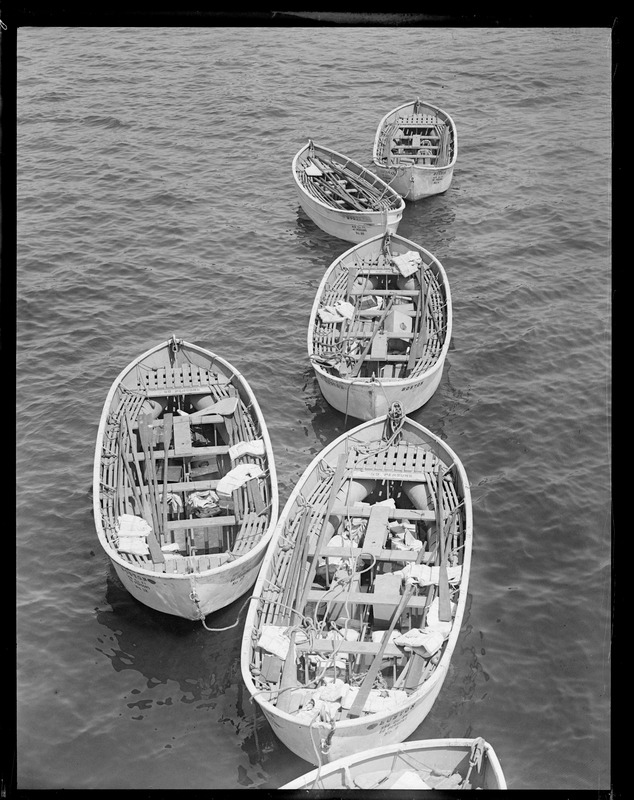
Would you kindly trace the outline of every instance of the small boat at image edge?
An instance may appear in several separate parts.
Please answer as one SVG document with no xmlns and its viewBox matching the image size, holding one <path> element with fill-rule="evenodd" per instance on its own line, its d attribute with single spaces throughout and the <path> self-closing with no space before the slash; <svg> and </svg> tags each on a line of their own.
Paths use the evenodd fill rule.
<svg viewBox="0 0 634 800">
<path fill-rule="evenodd" d="M 374 235 L 397 230 L 405 205 L 403 199 L 377 175 L 346 156 L 310 141 L 298 151 L 293 160 L 292 169 L 297 193 L 301 207 L 316 225 L 333 236 L 352 242 L 359 242 Z"/>
<path fill-rule="evenodd" d="M 439 385 L 450 344 L 452 327 L 452 302 L 447 276 L 439 260 L 423 247 L 398 235 L 390 233 L 379 235 L 356 245 L 337 258 L 326 272 L 317 291 L 308 326 L 308 352 L 321 392 L 329 404 L 342 413 L 365 421 L 386 414 L 394 402 L 399 402 L 405 414 L 413 412 L 429 400 Z"/>
<path fill-rule="evenodd" d="M 254 589 L 245 622 L 241 656 L 242 675 L 249 692 L 283 744 L 300 757 L 316 766 L 375 747 L 405 741 L 425 719 L 441 690 L 459 634 L 465 608 L 472 550 L 472 511 L 470 491 L 465 470 L 455 453 L 437 436 L 404 415 L 396 403 L 387 415 L 363 423 L 339 436 L 314 458 L 295 486 L 279 518 Z"/>
<path fill-rule="evenodd" d="M 445 192 L 450 187 L 458 152 L 457 130 L 454 122 L 448 114 L 435 106 L 417 99 L 397 107 L 384 116 L 378 125 L 373 148 L 373 165 L 378 175 L 387 182 L 407 201 L 413 201 Z"/>
<path fill-rule="evenodd" d="M 156 610 L 184 618 L 204 620 L 205 616 L 234 602 L 253 586 L 278 516 L 278 489 L 272 448 L 262 412 L 245 378 L 223 358 L 205 349 L 174 337 L 134 359 L 115 379 L 105 401 L 97 434 L 93 480 L 93 509 L 98 538 L 125 588 L 139 601 Z"/>
<path fill-rule="evenodd" d="M 278 788 L 283 789 L 393 789 L 500 790 L 508 788 L 500 763 L 492 746 L 482 738 L 447 738 L 443 739 L 417 740 L 379 747 L 351 756 L 345 757 L 307 773 Z"/>
</svg>

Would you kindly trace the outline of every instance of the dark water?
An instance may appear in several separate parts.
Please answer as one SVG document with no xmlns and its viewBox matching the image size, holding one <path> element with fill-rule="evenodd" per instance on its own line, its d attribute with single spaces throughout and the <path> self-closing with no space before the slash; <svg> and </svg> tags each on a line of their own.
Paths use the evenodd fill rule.
<svg viewBox="0 0 634 800">
<path fill-rule="evenodd" d="M 374 130 L 384 112 L 418 95 L 448 110 L 459 128 L 459 156 L 452 186 L 445 195 L 408 205 L 398 231 L 438 255 L 448 273 L 454 302 L 454 341 L 439 390 L 415 418 L 447 441 L 465 463 L 474 499 L 475 540 L 468 610 L 446 683 L 431 713 L 412 738 L 482 735 L 495 746 L 510 788 L 607 789 L 610 785 L 611 118 L 610 29 L 230 28 L 55 28 L 18 30 L 18 360 L 17 479 L 18 787 L 24 789 L 275 788 L 311 768 L 283 747 L 245 695 L 239 669 L 241 625 L 215 634 L 194 623 L 161 615 L 137 603 L 123 590 L 98 544 L 91 514 L 91 469 L 99 414 L 112 379 L 132 358 L 174 333 L 224 356 L 244 373 L 260 400 L 274 445 L 282 503 L 313 456 L 347 425 L 321 398 L 307 357 L 306 329 L 313 297 L 325 269 L 348 245 L 321 232 L 302 214 L 293 194 L 290 161 L 309 136 L 370 166 Z M 228 627 L 236 621 L 243 600 L 207 619 L 209 626 Z"/>
</svg>

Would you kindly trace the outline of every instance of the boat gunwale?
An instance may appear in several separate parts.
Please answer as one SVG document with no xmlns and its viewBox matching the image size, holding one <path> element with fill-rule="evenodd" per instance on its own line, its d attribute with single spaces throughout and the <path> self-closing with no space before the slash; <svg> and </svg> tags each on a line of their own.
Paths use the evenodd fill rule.
<svg viewBox="0 0 634 800">
<path fill-rule="evenodd" d="M 275 528 L 279 511 L 279 500 L 277 478 L 272 445 L 264 417 L 256 397 L 244 375 L 225 359 L 212 351 L 181 339 L 179 341 L 181 348 L 196 351 L 215 365 L 219 363 L 227 372 L 226 376 L 230 381 L 235 377 L 245 391 L 251 403 L 251 408 L 256 410 L 256 415 L 265 445 L 271 501 L 270 520 L 258 543 L 251 549 L 218 566 L 187 573 L 169 572 L 158 572 L 151 567 L 147 568 L 136 562 L 123 558 L 107 539 L 103 526 L 99 492 L 104 434 L 115 394 L 124 384 L 125 378 L 146 359 L 163 350 L 169 348 L 171 340 L 165 341 L 149 349 L 131 361 L 116 377 L 110 387 L 102 408 L 95 444 L 92 491 L 93 497 L 93 515 L 99 541 L 108 557 L 122 567 L 134 573 L 150 576 L 154 579 L 186 580 L 212 577 L 216 575 L 226 573 L 244 564 L 267 547 Z M 203 554 L 189 558 L 204 558 Z"/>
<path fill-rule="evenodd" d="M 417 252 L 422 251 L 435 265 L 439 271 L 446 298 L 446 319 L 445 338 L 438 356 L 432 365 L 418 374 L 398 378 L 364 377 L 346 377 L 333 374 L 312 358 L 315 354 L 313 336 L 319 305 L 329 278 L 342 261 L 360 247 L 384 238 L 385 234 L 378 234 L 354 245 L 335 259 L 324 274 L 316 293 L 308 323 L 307 342 L 309 360 L 316 372 L 333 382 L 341 388 L 359 385 L 363 387 L 373 385 L 405 388 L 421 383 L 437 371 L 440 365 L 444 365 L 450 347 L 453 323 L 453 313 L 451 293 L 448 277 L 440 260 L 424 247 L 398 234 L 391 234 L 391 240 L 398 239 L 402 242 L 415 248 Z"/>
<path fill-rule="evenodd" d="M 372 171 L 353 159 L 330 148 L 313 142 L 313 149 L 337 156 L 358 167 L 362 173 L 367 173 L 384 188 L 383 194 L 387 193 L 400 200 L 397 208 L 385 210 L 375 210 L 369 209 L 364 211 L 338 208 L 308 193 L 299 180 L 298 176 L 299 170 L 297 165 L 300 157 L 310 146 L 310 141 L 300 149 L 293 158 L 292 165 L 293 178 L 299 191 L 314 204 L 341 215 L 367 220 L 380 219 L 398 214 L 402 215 L 406 205 L 404 198 L 386 182 Z"/>
<path fill-rule="evenodd" d="M 426 106 L 433 109 L 447 120 L 452 128 L 454 149 L 453 156 L 449 164 L 440 166 L 414 163 L 392 164 L 389 166 L 379 160 L 378 149 L 380 136 L 390 116 L 407 107 L 412 106 L 418 101 L 414 100 L 405 103 L 393 109 L 385 114 L 378 124 L 374 140 L 372 157 L 374 165 L 386 169 L 402 170 L 415 169 L 422 172 L 429 171 L 435 171 L 439 172 L 446 171 L 454 167 L 457 160 L 458 152 L 458 141 L 457 128 L 453 119 L 448 113 L 441 108 L 424 100 L 419 101 Z"/>
<path fill-rule="evenodd" d="M 459 593 L 450 633 L 440 659 L 431 675 L 396 708 L 372 713 L 361 717 L 336 720 L 337 729 L 350 729 L 380 722 L 414 706 L 432 692 L 434 686 L 445 679 L 460 632 L 466 606 L 470 573 L 473 535 L 473 518 L 470 488 L 465 468 L 460 459 L 450 446 L 427 428 L 409 417 L 404 417 L 404 424 L 409 424 L 429 438 L 449 461 L 460 477 L 463 498 L 464 518 L 464 552 Z M 263 588 L 268 579 L 269 567 L 275 555 L 288 518 L 296 506 L 296 501 L 306 481 L 318 468 L 319 463 L 330 453 L 352 436 L 374 425 L 380 431 L 389 415 L 383 415 L 364 422 L 341 435 L 315 455 L 296 483 L 278 519 L 261 566 L 248 606 L 241 648 L 241 667 L 243 679 L 251 696 L 262 708 L 264 713 L 269 713 L 300 727 L 310 727 L 309 723 L 301 721 L 291 714 L 281 710 L 273 703 L 261 696 L 263 692 L 256 689 L 250 670 L 252 645 L 251 638 L 252 632 L 256 630 L 255 617 Z M 326 724 L 317 722 L 314 727 Z"/>
</svg>

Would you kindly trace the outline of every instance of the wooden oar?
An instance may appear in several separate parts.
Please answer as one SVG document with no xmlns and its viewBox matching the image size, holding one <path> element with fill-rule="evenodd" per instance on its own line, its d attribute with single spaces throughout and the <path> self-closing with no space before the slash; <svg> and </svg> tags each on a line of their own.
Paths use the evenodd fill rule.
<svg viewBox="0 0 634 800">
<path fill-rule="evenodd" d="M 331 193 L 338 196 L 354 209 L 363 212 L 368 211 L 367 206 L 362 205 L 359 201 L 350 194 L 334 180 L 330 180 L 325 177 L 314 177 L 313 182 L 318 184 Z"/>
<path fill-rule="evenodd" d="M 359 187 L 359 190 L 366 189 L 363 198 L 366 202 L 376 204 L 378 201 L 378 195 L 380 187 L 367 181 L 360 175 L 344 166 L 340 166 L 335 162 L 330 160 L 328 165 L 331 172 L 340 174 L 343 178 L 354 186 Z M 314 155 L 314 162 L 325 172 L 327 172 L 322 162 Z M 363 209 L 366 210 L 379 210 L 377 209 Z"/>
<path fill-rule="evenodd" d="M 168 502 L 167 502 L 168 458 L 169 451 L 172 435 L 173 421 L 173 417 L 172 413 L 166 413 L 163 418 L 163 446 L 164 450 L 163 463 L 163 482 L 162 505 L 162 529 L 164 533 L 167 528 Z"/>
<path fill-rule="evenodd" d="M 152 434 L 149 426 L 148 417 L 145 414 L 143 418 L 139 418 L 138 423 L 140 439 L 145 458 L 145 463 L 148 486 L 150 493 L 150 505 L 155 527 L 157 533 L 161 531 L 161 516 L 159 510 L 157 491 L 156 469 L 152 438 Z"/>
<path fill-rule="evenodd" d="M 351 371 L 351 377 L 356 377 L 360 371 L 365 358 L 370 351 L 372 344 L 386 317 L 392 307 L 393 302 L 393 298 L 390 297 L 365 347 Z"/>
<path fill-rule="evenodd" d="M 125 473 L 121 467 L 125 459 L 123 451 L 123 436 L 122 425 L 120 422 L 118 429 L 117 437 L 118 445 L 118 458 L 121 463 L 118 470 L 118 479 L 117 488 L 119 513 L 131 513 L 131 509 L 129 499 L 128 492 L 126 488 Z"/>
<path fill-rule="evenodd" d="M 439 621 L 451 621 L 451 614 L 447 568 L 447 558 L 443 518 L 443 488 L 442 484 L 444 471 L 443 465 L 439 464 L 438 468 L 437 485 L 436 520 L 436 525 L 439 544 L 440 563 L 439 568 Z"/>
<path fill-rule="evenodd" d="M 296 658 L 295 639 L 297 630 L 293 629 L 290 636 L 290 642 L 283 668 L 279 686 L 279 692 L 276 707 L 282 711 L 287 711 L 290 707 L 291 693 L 291 689 L 301 685 L 297 679 Z"/>
<path fill-rule="evenodd" d="M 415 588 L 415 583 L 408 584 L 392 617 L 388 629 L 384 634 L 378 651 L 375 656 L 351 707 L 346 714 L 350 717 L 360 717 L 382 663 L 383 655 L 391 639 L 391 635 L 408 603 Z M 415 564 L 422 563 L 425 548 L 421 547 L 418 552 Z"/>
<path fill-rule="evenodd" d="M 421 274 L 421 280 L 419 288 L 419 295 L 414 325 L 415 335 L 411 343 L 409 356 L 406 368 L 406 374 L 409 375 L 413 369 L 421 353 L 422 347 L 425 343 L 423 339 L 423 326 L 426 325 L 424 318 L 424 305 L 425 301 L 424 278 L 424 274 Z M 424 264 L 421 272 L 424 273 Z"/>
<path fill-rule="evenodd" d="M 409 691 L 415 690 L 419 685 L 421 673 L 426 661 L 425 657 L 413 649 L 408 660 L 408 661 L 393 688 L 398 688 L 404 679 L 405 683 L 404 688 Z M 435 595 L 435 585 L 431 584 L 428 588 L 427 594 L 419 628 L 424 629 L 426 622 L 427 614 Z M 405 673 L 408 666 L 409 670 Z"/>
<path fill-rule="evenodd" d="M 304 550 L 304 541 L 308 535 L 308 531 L 311 515 L 310 510 L 310 506 L 306 505 L 304 508 L 303 517 L 298 525 L 299 529 L 294 544 L 294 548 L 286 575 L 286 581 L 282 595 L 280 612 L 278 624 L 287 624 L 291 619 L 291 600 L 294 601 L 297 594 L 297 585 L 301 576 L 301 572 L 302 554 Z"/>
<path fill-rule="evenodd" d="M 127 454 L 123 451 L 121 454 L 130 484 L 134 491 L 138 488 L 138 495 L 137 501 L 139 501 L 143 509 L 143 516 L 151 528 L 147 539 L 151 557 L 154 563 L 165 563 L 165 558 L 160 546 L 155 530 L 152 526 L 152 516 L 151 509 L 144 491 L 144 482 L 138 454 L 135 448 L 131 446 L 131 451 L 134 458 L 138 480 L 138 487 L 135 483 L 127 458 Z M 124 417 L 130 442 L 132 445 L 133 437 L 132 424 L 126 412 Z"/>
<path fill-rule="evenodd" d="M 319 558 L 319 554 L 323 544 L 328 526 L 329 518 L 335 503 L 337 494 L 342 484 L 348 455 L 347 452 L 343 452 L 339 456 L 334 476 L 328 503 L 322 525 L 317 542 L 313 559 L 310 565 L 297 608 L 301 614 L 304 609 L 309 591 L 310 591 L 315 574 Z M 306 536 L 310 535 L 308 530 Z"/>
</svg>

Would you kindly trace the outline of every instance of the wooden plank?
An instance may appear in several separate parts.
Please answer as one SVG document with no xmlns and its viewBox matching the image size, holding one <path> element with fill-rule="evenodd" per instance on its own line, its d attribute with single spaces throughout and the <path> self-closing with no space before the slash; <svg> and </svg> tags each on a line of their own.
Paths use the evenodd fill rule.
<svg viewBox="0 0 634 800">
<path fill-rule="evenodd" d="M 404 297 L 417 297 L 419 293 L 418 289 L 413 290 L 405 289 L 367 289 L 367 295 L 370 296 Z M 380 274 L 397 274 L 392 271 L 385 271 Z M 378 274 L 373 269 L 372 272 L 367 274 Z"/>
<path fill-rule="evenodd" d="M 233 545 L 231 552 L 235 554 L 241 554 L 253 548 L 262 535 L 267 522 L 266 518 L 259 516 L 257 513 L 251 512 L 244 516 L 243 522 Z"/>
<path fill-rule="evenodd" d="M 229 450 L 229 446 L 224 445 L 222 446 L 215 446 L 193 447 L 187 457 L 201 458 L 207 456 L 228 454 Z M 155 458 L 162 461 L 165 454 L 158 450 L 155 454 Z M 168 450 L 168 458 L 174 458 L 178 455 L 172 450 Z M 144 461 L 144 455 L 141 453 L 136 454 L 140 461 Z M 128 455 L 128 460 L 130 461 L 134 460 L 134 456 Z"/>
<path fill-rule="evenodd" d="M 393 304 L 393 298 L 390 297 L 377 322 L 370 337 L 357 361 L 351 371 L 351 377 L 355 377 L 358 376 L 365 358 L 370 351 L 374 338 L 380 329 L 387 315 L 391 309 Z"/>
<path fill-rule="evenodd" d="M 173 531 L 173 530 L 193 528 L 214 527 L 236 525 L 236 517 L 232 515 L 224 516 L 207 517 L 173 520 L 167 522 L 166 530 Z"/>
<path fill-rule="evenodd" d="M 433 476 L 429 472 L 423 471 L 407 472 L 409 471 L 394 469 L 378 469 L 374 468 L 360 469 L 358 468 L 353 471 L 352 480 L 361 479 L 388 480 L 395 481 L 429 482 L 433 480 Z"/>
<path fill-rule="evenodd" d="M 409 663 L 409 669 L 406 676 L 404 687 L 408 692 L 412 692 L 417 688 L 421 681 L 421 675 L 423 668 L 427 662 L 427 659 L 419 653 L 412 651 Z M 428 611 L 434 597 L 436 589 L 436 585 L 432 585 L 428 588 L 425 605 L 423 609 L 422 618 L 419 626 L 421 629 L 425 627 Z"/>
<path fill-rule="evenodd" d="M 143 508 L 143 516 L 151 528 L 147 539 L 151 557 L 155 565 L 164 563 L 165 559 L 160 547 L 158 539 L 152 523 L 152 516 L 150 504 L 144 491 L 145 487 L 142 472 L 139 461 L 139 456 L 134 447 L 133 433 L 131 427 L 131 423 L 128 414 L 124 410 L 124 418 L 127 428 L 128 439 L 132 450 L 132 458 L 135 462 L 138 481 L 138 486 L 135 484 L 127 458 L 124 458 L 124 463 L 130 484 L 135 492 L 135 498 L 141 500 L 141 504 Z"/>
<path fill-rule="evenodd" d="M 394 607 L 393 596 L 388 593 L 372 593 L 360 591 L 349 591 L 345 589 L 338 588 L 336 592 L 334 589 L 327 590 L 311 589 L 307 595 L 307 603 L 326 603 L 330 600 L 340 600 L 343 598 L 347 600 L 352 604 L 381 605 L 386 605 L 390 604 Z M 403 608 L 422 609 L 425 603 L 425 596 L 410 596 L 407 605 Z M 424 551 L 420 550 L 418 554 Z"/>
<path fill-rule="evenodd" d="M 426 329 L 423 334 L 423 329 L 426 325 L 423 309 L 425 308 L 425 291 L 424 268 L 418 272 L 419 284 L 419 291 L 415 322 L 414 323 L 414 337 L 411 343 L 406 370 L 406 374 L 410 374 L 416 363 L 421 358 L 426 338 Z"/>
<path fill-rule="evenodd" d="M 251 478 L 246 483 L 246 487 L 248 495 L 251 499 L 254 507 L 257 514 L 262 514 L 266 509 L 266 505 L 262 497 L 260 486 L 258 478 Z"/>
<path fill-rule="evenodd" d="M 173 420 L 174 456 L 180 456 L 189 455 L 192 449 L 192 435 L 189 416 L 176 416 Z"/>
<path fill-rule="evenodd" d="M 162 528 L 164 532 L 168 516 L 167 489 L 168 481 L 169 463 L 166 458 L 164 461 L 162 494 Z M 163 446 L 164 454 L 168 452 L 170 446 L 173 428 L 173 413 L 165 413 L 163 421 Z"/>
<path fill-rule="evenodd" d="M 390 509 L 386 506 L 372 505 L 363 541 L 363 551 L 373 555 L 378 552 L 381 552 L 384 548 L 388 532 L 387 526 L 389 518 L 389 513 Z"/>
<path fill-rule="evenodd" d="M 298 608 L 300 612 L 304 609 L 307 597 L 310 591 L 315 574 L 319 558 L 318 557 L 319 552 L 324 542 L 332 509 L 336 501 L 337 494 L 342 485 L 348 457 L 348 452 L 344 452 L 339 455 L 334 475 L 328 502 L 316 546 L 316 556 L 312 561 L 300 597 Z"/>
<path fill-rule="evenodd" d="M 388 337 L 385 331 L 378 331 L 373 339 L 370 353 L 367 360 L 383 360 L 387 358 Z"/>
<path fill-rule="evenodd" d="M 439 611 L 438 615 L 440 621 L 450 622 L 452 618 L 450 604 L 445 541 L 445 534 L 443 522 L 443 499 L 444 491 L 443 486 L 444 466 L 439 463 L 437 477 L 436 520 L 437 535 L 439 540 L 439 554 L 440 558 L 439 577 Z"/>
<path fill-rule="evenodd" d="M 384 506 L 388 511 L 388 519 L 393 520 L 407 520 L 414 521 L 419 520 L 427 522 L 431 522 L 435 521 L 435 512 L 431 510 L 393 508 L 388 506 Z M 368 518 L 375 506 L 365 505 L 367 506 L 356 505 L 348 506 L 341 504 L 335 504 L 331 512 L 339 516 Z M 406 473 L 409 475 L 415 473 Z"/>
<path fill-rule="evenodd" d="M 167 484 L 167 491 L 171 492 L 205 491 L 216 488 L 219 481 L 217 480 L 191 480 L 193 481 L 176 482 Z"/>
<path fill-rule="evenodd" d="M 192 395 L 209 394 L 210 390 L 209 385 L 202 386 L 198 385 L 190 385 L 192 386 L 153 388 L 139 387 L 146 397 L 150 398 L 163 397 L 173 397 L 187 395 Z M 221 387 L 227 385 L 229 381 L 212 381 L 210 385 Z"/>
<path fill-rule="evenodd" d="M 148 486 L 151 510 L 153 517 L 155 531 L 159 536 L 162 529 L 162 510 L 159 503 L 158 494 L 158 486 L 156 472 L 156 465 L 154 457 L 153 442 L 153 436 L 150 427 L 151 416 L 148 414 L 139 420 L 139 432 L 141 442 L 145 456 L 146 466 L 146 478 Z"/>
<path fill-rule="evenodd" d="M 372 552 L 372 556 L 378 561 L 393 562 L 397 563 L 402 562 L 412 562 L 416 560 L 419 551 L 391 549 L 377 549 Z M 348 559 L 357 558 L 369 553 L 367 549 L 363 547 L 342 547 L 321 547 L 320 556 L 326 558 L 344 558 Z M 313 557 L 315 553 L 313 548 L 309 548 L 308 556 Z"/>
<path fill-rule="evenodd" d="M 338 654 L 343 653 L 366 655 L 375 655 L 379 650 L 381 643 L 377 642 L 362 641 L 351 641 L 340 638 L 334 639 L 314 639 L 310 641 L 297 644 L 296 649 L 298 653 L 310 652 L 323 653 L 329 654 L 334 651 Z M 403 655 L 403 650 L 398 648 L 391 640 L 384 650 L 384 655 L 391 657 Z"/>
</svg>

